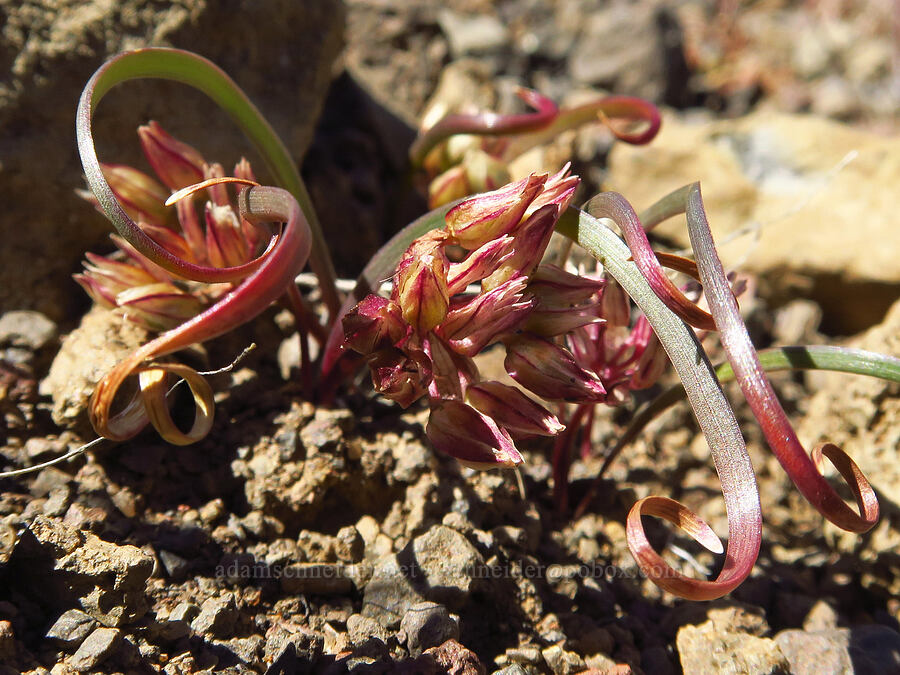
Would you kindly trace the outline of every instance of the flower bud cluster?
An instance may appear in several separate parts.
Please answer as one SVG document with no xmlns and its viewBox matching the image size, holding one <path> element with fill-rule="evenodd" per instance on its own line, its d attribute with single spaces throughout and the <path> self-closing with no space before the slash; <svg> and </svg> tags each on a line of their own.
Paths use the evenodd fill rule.
<svg viewBox="0 0 900 675">
<path fill-rule="evenodd" d="M 164 204 L 172 192 L 210 178 L 225 176 L 222 165 L 207 163 L 196 149 L 170 136 L 158 123 L 152 122 L 138 129 L 142 150 L 159 180 L 125 165 L 105 164 L 101 166 L 104 176 L 123 208 L 145 233 L 175 256 L 194 264 L 219 267 L 237 266 L 253 260 L 263 242 L 258 229 L 241 220 L 225 185 L 214 185 L 206 190 L 208 199 L 200 208 L 193 198 L 180 200 L 175 211 Z M 111 235 L 119 251 L 106 257 L 88 253 L 84 272 L 73 276 L 97 304 L 109 308 L 117 308 L 130 320 L 150 330 L 161 332 L 172 328 L 195 316 L 231 288 L 231 284 L 201 285 L 179 279 L 146 259 L 121 238 Z M 252 169 L 245 159 L 234 167 L 234 177 L 254 180 Z M 84 199 L 97 204 L 91 192 L 83 192 Z"/>
<path fill-rule="evenodd" d="M 501 342 L 506 348 L 506 370 L 524 388 L 549 401 L 603 401 L 606 393 L 599 377 L 578 365 L 572 353 L 555 340 L 577 328 L 601 322 L 601 281 L 580 277 L 540 262 L 558 218 L 572 198 L 579 181 L 565 169 L 554 176 L 534 175 L 459 203 L 448 211 L 444 227 L 422 236 L 410 245 L 396 269 L 390 298 L 369 295 L 343 318 L 346 345 L 366 357 L 376 390 L 405 407 L 426 396 L 432 409 L 426 431 L 434 447 L 474 467 L 513 466 L 522 461 L 513 439 L 558 434 L 564 428 L 557 417 L 516 387 L 481 378 L 473 358 L 490 344 Z M 464 259 L 452 263 L 447 253 L 450 245 L 466 250 Z"/>
</svg>

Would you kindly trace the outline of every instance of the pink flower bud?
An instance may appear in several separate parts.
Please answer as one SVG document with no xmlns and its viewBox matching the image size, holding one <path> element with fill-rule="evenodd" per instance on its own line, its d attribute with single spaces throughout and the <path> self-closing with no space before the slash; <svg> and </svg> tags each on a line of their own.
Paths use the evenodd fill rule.
<svg viewBox="0 0 900 675">
<path fill-rule="evenodd" d="M 453 399 L 462 400 L 469 385 L 477 380 L 479 376 L 477 367 L 472 359 L 462 355 L 452 350 L 439 338 L 433 334 L 424 343 L 425 350 L 431 361 L 433 378 L 429 387 L 429 395 L 434 399 Z"/>
<path fill-rule="evenodd" d="M 220 267 L 237 266 L 249 261 L 250 257 L 250 252 L 236 213 L 230 205 L 217 205 L 208 201 L 204 211 L 206 223 L 206 242 L 209 261 L 215 266 Z"/>
<path fill-rule="evenodd" d="M 461 262 L 450 265 L 448 275 L 448 291 L 451 296 L 461 292 L 471 283 L 478 281 L 488 276 L 496 270 L 499 265 L 511 255 L 513 238 L 505 235 L 488 242 L 472 252 Z"/>
<path fill-rule="evenodd" d="M 144 223 L 139 223 L 140 228 L 157 243 L 174 255 L 187 261 L 194 263 L 198 262 L 195 257 L 194 253 L 185 238 L 173 230 L 163 226 L 155 225 Z"/>
<path fill-rule="evenodd" d="M 611 326 L 628 326 L 630 323 L 630 308 L 629 297 L 621 287 L 614 281 L 610 280 L 604 289 L 601 299 L 602 315 Z"/>
<path fill-rule="evenodd" d="M 164 186 L 146 174 L 128 166 L 115 164 L 101 164 L 103 174 L 116 197 L 126 212 L 134 221 L 161 225 L 172 224 L 174 212 L 164 205 L 170 193 Z M 96 201 L 91 192 L 87 197 L 92 203 Z"/>
<path fill-rule="evenodd" d="M 438 401 L 433 407 L 426 428 L 426 433 L 433 446 L 438 450 L 453 457 L 462 464 L 476 469 L 503 468 L 511 468 L 524 462 L 507 431 L 501 428 L 490 418 L 480 413 L 470 406 L 457 400 Z"/>
<path fill-rule="evenodd" d="M 437 331 L 445 339 L 453 350 L 470 357 L 477 355 L 484 347 L 495 341 L 502 335 L 515 329 L 529 314 L 533 307 L 533 300 L 524 296 L 523 292 L 527 284 L 527 278 L 517 277 L 488 292 L 480 294 L 456 309 L 451 310 Z"/>
<path fill-rule="evenodd" d="M 510 182 L 510 175 L 506 164 L 480 149 L 470 149 L 465 155 L 462 162 L 469 187 L 469 194 L 494 190 Z"/>
<path fill-rule="evenodd" d="M 471 193 L 465 168 L 461 166 L 456 166 L 449 169 L 432 180 L 428 187 L 428 200 L 429 208 L 433 209 L 463 198 Z"/>
<path fill-rule="evenodd" d="M 494 191 L 477 195 L 454 206 L 446 215 L 447 229 L 455 242 L 468 249 L 475 249 L 487 242 L 513 230 L 520 221 L 526 209 L 539 193 L 546 179 L 546 175 L 531 174 L 529 177 Z"/>
<path fill-rule="evenodd" d="M 147 125 L 139 127 L 138 131 L 144 152 L 150 164 L 163 183 L 174 191 L 201 182 L 204 178 L 204 170 L 205 162 L 202 156 L 196 149 L 174 138 L 162 129 L 158 123 L 152 121 Z"/>
<path fill-rule="evenodd" d="M 431 377 L 431 369 L 426 356 L 421 352 L 406 353 L 396 348 L 387 348 L 373 353 L 366 359 L 370 368 L 373 385 L 378 392 L 406 408 L 426 393 Z"/>
<path fill-rule="evenodd" d="M 590 299 L 604 288 L 606 282 L 601 279 L 595 279 L 570 273 L 557 266 L 549 264 L 541 264 L 535 270 L 529 281 L 528 291 L 534 295 L 539 302 L 539 306 L 544 308 L 565 307 L 582 303 Z"/>
<path fill-rule="evenodd" d="M 157 283 L 148 285 L 130 288 L 123 291 L 116 296 L 116 303 L 128 319 L 153 331 L 161 332 L 169 330 L 181 324 L 200 313 L 204 306 L 196 297 L 168 283 Z"/>
<path fill-rule="evenodd" d="M 514 276 L 529 276 L 540 261 L 550 240 L 557 218 L 557 208 L 553 205 L 546 205 L 534 213 L 515 230 L 512 254 L 502 263 L 498 269 L 483 281 L 483 287 L 487 289 L 495 288 Z"/>
<path fill-rule="evenodd" d="M 85 254 L 88 261 L 85 265 L 85 276 L 94 281 L 91 285 L 95 287 L 99 286 L 103 289 L 102 296 L 112 299 L 121 292 L 132 287 L 156 283 L 158 280 L 144 268 L 134 266 L 122 261 L 116 261 L 89 252 Z"/>
<path fill-rule="evenodd" d="M 578 176 L 568 176 L 569 163 L 563 169 L 547 180 L 542 191 L 529 206 L 524 215 L 526 218 L 543 207 L 551 204 L 557 206 L 557 218 L 570 203 L 580 182 Z"/>
<path fill-rule="evenodd" d="M 443 250 L 444 235 L 439 232 L 432 232 L 413 242 L 404 255 L 396 274 L 395 289 L 396 301 L 401 307 L 403 319 L 412 326 L 420 336 L 424 336 L 446 317 L 449 307 L 449 296 L 447 282 L 449 262 Z"/>
<path fill-rule="evenodd" d="M 668 363 L 668 357 L 655 335 L 654 335 L 639 357 L 636 368 L 631 380 L 632 389 L 643 389 L 652 386 L 664 373 Z"/>
<path fill-rule="evenodd" d="M 545 339 L 529 334 L 521 334 L 507 344 L 507 354 L 504 365 L 511 377 L 527 389 L 548 400 L 561 400 L 577 402 L 604 401 L 606 391 L 598 377 L 580 367 L 569 351 Z"/>
<path fill-rule="evenodd" d="M 466 393 L 466 401 L 480 412 L 495 420 L 499 425 L 506 429 L 516 438 L 524 438 L 535 435 L 554 436 L 566 428 L 555 416 L 516 388 L 494 381 L 485 381 L 470 386 Z"/>
<path fill-rule="evenodd" d="M 529 314 L 526 320 L 522 325 L 523 330 L 545 337 L 549 337 L 566 334 L 578 328 L 591 324 L 599 323 L 603 321 L 599 314 L 600 310 L 597 304 L 574 307 L 556 308 L 544 308 L 539 305 L 536 309 Z"/>
<path fill-rule="evenodd" d="M 400 308 L 396 303 L 380 296 L 370 294 L 359 303 L 341 319 L 347 346 L 364 355 L 377 350 L 395 346 L 408 335 L 410 328 L 402 319 Z"/>
</svg>

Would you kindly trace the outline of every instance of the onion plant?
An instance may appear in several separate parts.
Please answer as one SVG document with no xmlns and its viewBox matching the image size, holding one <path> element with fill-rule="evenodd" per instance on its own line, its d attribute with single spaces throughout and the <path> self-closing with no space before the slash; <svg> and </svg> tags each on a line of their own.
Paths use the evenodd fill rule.
<svg viewBox="0 0 900 675">
<path fill-rule="evenodd" d="M 808 452 L 800 445 L 765 373 L 790 367 L 844 370 L 900 381 L 900 359 L 841 348 L 797 347 L 757 354 L 741 319 L 733 288 L 715 250 L 697 183 L 674 192 L 639 217 L 621 194 L 601 193 L 579 208 L 572 203 L 580 180 L 568 168 L 511 179 L 507 165 L 518 153 L 567 129 L 593 120 L 604 122 L 623 142 L 649 143 L 661 124 L 656 107 L 638 99 L 611 96 L 567 111 L 534 91 L 519 92 L 534 113 L 451 115 L 423 130 L 410 152 L 411 167 L 427 180 L 433 209 L 398 233 L 371 259 L 346 299 L 337 292 L 333 269 L 312 205 L 289 153 L 259 112 L 226 74 L 198 55 L 171 49 L 146 49 L 119 55 L 101 67 L 86 85 L 77 113 L 78 145 L 92 198 L 117 229 L 118 258 L 89 255 L 85 273 L 76 277 L 94 299 L 160 332 L 100 380 L 90 404 L 90 418 L 99 436 L 114 440 L 130 439 L 149 423 L 170 443 L 194 443 L 211 430 L 213 391 L 200 374 L 167 357 L 189 345 L 216 337 L 255 317 L 282 295 L 293 309 L 304 344 L 311 338 L 324 344 L 316 361 L 304 347 L 301 367 L 320 402 L 355 369 L 367 365 L 376 392 L 404 407 L 426 400 L 430 413 L 425 432 L 435 448 L 474 468 L 514 467 L 524 461 L 517 444 L 532 436 L 557 437 L 553 466 L 559 505 L 564 507 L 569 458 L 578 428 L 588 437 L 595 406 L 627 404 L 631 392 L 656 383 L 670 361 L 683 384 L 638 414 L 622 441 L 608 455 L 607 464 L 650 418 L 681 395 L 687 398 L 708 441 L 721 484 L 729 520 L 727 547 L 696 514 L 672 499 L 653 495 L 636 502 L 627 518 L 628 545 L 643 572 L 667 591 L 690 599 L 712 599 L 728 593 L 749 576 L 761 544 L 761 510 L 755 476 L 738 423 L 719 383 L 727 377 L 737 380 L 769 444 L 800 492 L 829 520 L 848 531 L 866 532 L 879 518 L 874 491 L 851 459 L 829 442 Z M 100 99 L 120 81 L 148 77 L 171 79 L 196 87 L 224 109 L 254 143 L 277 186 L 259 186 L 245 161 L 230 176 L 154 123 L 140 130 L 144 150 L 159 179 L 98 161 L 90 123 Z M 640 518 L 646 514 L 664 518 L 725 559 L 716 579 L 690 578 L 672 569 L 650 545 Z M 695 261 L 652 251 L 646 233 L 656 222 L 685 213 Z M 568 237 L 595 257 L 598 266 L 587 273 L 541 262 L 553 231 Z M 187 381 L 198 409 L 191 430 L 181 431 L 171 419 L 167 399 L 173 377 Z M 518 387 L 482 378 L 473 357 L 492 346 L 506 351 L 504 365 Z M 308 262 L 317 276 L 328 320 L 322 325 L 293 280 Z M 668 278 L 664 266 L 684 272 L 700 280 L 710 311 L 703 310 Z M 855 494 L 859 512 L 849 507 L 820 473 L 825 458 L 833 463 Z M 729 364 L 712 367 L 697 333 L 717 332 Z M 130 376 L 137 376 L 138 390 L 132 400 L 119 404 L 116 393 Z"/>
</svg>

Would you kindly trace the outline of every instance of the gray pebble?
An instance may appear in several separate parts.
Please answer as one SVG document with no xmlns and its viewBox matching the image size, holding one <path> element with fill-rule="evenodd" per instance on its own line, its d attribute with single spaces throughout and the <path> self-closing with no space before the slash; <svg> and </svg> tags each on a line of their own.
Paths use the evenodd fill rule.
<svg viewBox="0 0 900 675">
<path fill-rule="evenodd" d="M 123 638 L 122 632 L 117 629 L 104 627 L 95 629 L 84 641 L 69 661 L 69 665 L 79 672 L 88 672 L 93 670 L 118 647 Z"/>
<path fill-rule="evenodd" d="M 70 609 L 63 613 L 54 623 L 46 634 L 47 639 L 52 640 L 64 647 L 72 648 L 81 644 L 98 623 L 86 613 L 76 609 Z"/>
<path fill-rule="evenodd" d="M 411 655 L 418 656 L 424 650 L 441 644 L 450 639 L 459 639 L 459 628 L 457 623 L 450 615 L 446 608 L 439 604 L 431 602 L 422 602 L 414 605 L 407 610 L 401 621 L 400 628 L 407 636 L 407 645 Z"/>
<path fill-rule="evenodd" d="M 191 624 L 192 629 L 199 634 L 209 634 L 215 637 L 222 638 L 230 637 L 234 629 L 238 614 L 233 596 L 227 595 L 223 598 L 209 598 L 201 604 L 200 612 Z"/>
<path fill-rule="evenodd" d="M 200 612 L 200 608 L 195 604 L 187 602 L 180 602 L 170 613 L 168 617 L 168 621 L 184 621 L 191 622 Z"/>
<path fill-rule="evenodd" d="M 529 675 L 529 672 L 524 669 L 521 665 L 517 664 L 512 664 L 500 669 L 495 671 L 490 675 Z"/>
<path fill-rule="evenodd" d="M 57 337 L 57 327 L 55 323 L 39 312 L 24 310 L 8 311 L 0 317 L 0 346 L 7 346 L 20 347 L 32 350 L 39 350 Z"/>
<path fill-rule="evenodd" d="M 361 645 L 371 638 L 376 638 L 386 643 L 388 639 L 388 635 L 387 631 L 378 621 L 360 614 L 353 614 L 347 620 L 346 624 L 350 642 L 354 645 Z"/>
</svg>

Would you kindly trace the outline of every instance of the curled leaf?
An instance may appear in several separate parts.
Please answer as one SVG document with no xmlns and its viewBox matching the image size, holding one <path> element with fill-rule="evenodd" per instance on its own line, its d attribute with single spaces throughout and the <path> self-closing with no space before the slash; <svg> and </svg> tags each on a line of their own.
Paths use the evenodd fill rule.
<svg viewBox="0 0 900 675">
<path fill-rule="evenodd" d="M 764 372 L 741 317 L 714 245 L 703 205 L 699 184 L 695 183 L 687 189 L 685 208 L 691 242 L 696 255 L 699 272 L 723 347 L 746 399 L 758 421 L 771 448 L 794 483 L 807 500 L 824 516 L 834 524 L 848 531 L 864 532 L 872 528 L 878 520 L 879 510 L 874 491 L 854 463 L 835 446 L 828 444 L 813 457 L 806 453 Z M 855 495 L 860 512 L 854 512 L 820 473 L 821 453 L 829 458 L 849 484 Z"/>
</svg>

